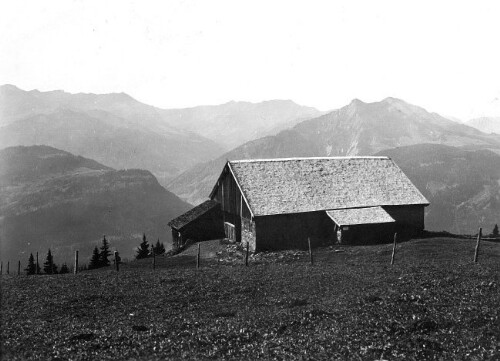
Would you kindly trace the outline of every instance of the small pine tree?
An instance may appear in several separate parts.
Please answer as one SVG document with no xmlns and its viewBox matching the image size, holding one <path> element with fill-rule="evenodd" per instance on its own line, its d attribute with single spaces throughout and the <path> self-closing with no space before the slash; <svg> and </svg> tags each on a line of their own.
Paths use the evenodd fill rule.
<svg viewBox="0 0 500 361">
<path fill-rule="evenodd" d="M 492 232 L 492 236 L 494 237 L 498 237 L 499 235 L 499 229 L 497 224 L 496 223 Z"/>
<path fill-rule="evenodd" d="M 36 269 L 36 274 L 40 275 L 42 273 L 41 270 L 40 265 L 38 264 L 35 265 Z"/>
<path fill-rule="evenodd" d="M 61 267 L 60 271 L 59 272 L 60 274 L 64 274 L 69 273 L 69 269 L 66 263 L 64 263 Z"/>
<path fill-rule="evenodd" d="M 43 269 L 46 274 L 57 274 L 57 267 L 54 263 L 52 254 L 50 249 L 49 249 L 46 257 L 46 261 L 44 262 Z"/>
<path fill-rule="evenodd" d="M 147 235 L 143 234 L 143 239 L 138 248 L 137 247 L 136 259 L 141 259 L 146 258 L 150 255 L 149 246 L 149 245 L 146 240 L 146 236 Z"/>
<path fill-rule="evenodd" d="M 33 255 L 31 252 L 28 262 L 28 265 L 26 269 L 25 270 L 28 276 L 29 275 L 34 275 L 36 272 L 36 266 Z"/>
<path fill-rule="evenodd" d="M 102 244 L 99 255 L 99 266 L 101 267 L 105 267 L 110 265 L 110 262 L 108 258 L 111 254 L 109 250 L 109 243 L 104 235 L 103 237 Z"/>
<path fill-rule="evenodd" d="M 152 247 L 153 251 L 155 254 L 156 255 L 160 255 L 165 253 L 165 248 L 163 243 L 160 244 L 160 242 L 158 238 L 156 245 Z"/>
<path fill-rule="evenodd" d="M 93 252 L 88 268 L 89 270 L 94 269 L 96 269 L 100 267 L 100 255 L 98 247 L 96 246 L 93 251 Z"/>
</svg>

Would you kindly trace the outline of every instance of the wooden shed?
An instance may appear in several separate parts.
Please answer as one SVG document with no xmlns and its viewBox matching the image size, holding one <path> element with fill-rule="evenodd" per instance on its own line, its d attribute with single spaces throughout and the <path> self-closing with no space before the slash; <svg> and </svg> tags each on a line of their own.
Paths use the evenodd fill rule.
<svg viewBox="0 0 500 361">
<path fill-rule="evenodd" d="M 298 158 L 228 161 L 210 195 L 210 199 L 220 204 L 225 236 L 237 242 L 249 243 L 252 251 L 271 249 L 302 248 L 306 246 L 308 237 L 315 244 L 337 242 L 357 242 L 389 240 L 394 231 L 413 233 L 424 230 L 424 208 L 429 202 L 389 157 L 325 157 L 321 158 Z"/>
<path fill-rule="evenodd" d="M 217 202 L 212 200 L 208 200 L 204 202 L 178 217 L 172 220 L 168 224 L 172 229 L 173 249 L 175 250 L 183 247 L 188 240 L 201 241 L 220 238 L 224 238 L 224 230 L 222 222 L 221 205 Z"/>
</svg>

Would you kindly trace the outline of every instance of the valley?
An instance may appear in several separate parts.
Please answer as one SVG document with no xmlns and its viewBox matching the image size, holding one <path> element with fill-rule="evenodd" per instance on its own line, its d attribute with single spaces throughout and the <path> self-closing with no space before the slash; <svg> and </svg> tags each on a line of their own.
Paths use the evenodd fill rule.
<svg viewBox="0 0 500 361">
<path fill-rule="evenodd" d="M 92 160 L 75 156 L 67 152 L 46 146 L 6 148 L 0 151 L 0 232 L 2 259 L 27 259 L 30 253 L 38 252 L 43 258 L 50 247 L 58 264 L 71 261 L 75 250 L 79 250 L 83 265 L 87 262 L 94 246 L 99 245 L 105 234 L 112 248 L 119 251 L 123 258 L 132 258 L 144 232 L 152 242 L 160 239 L 168 248 L 171 243 L 171 233 L 166 225 L 166 221 L 188 210 L 191 206 L 163 188 L 148 170 L 115 170 Z"/>
</svg>

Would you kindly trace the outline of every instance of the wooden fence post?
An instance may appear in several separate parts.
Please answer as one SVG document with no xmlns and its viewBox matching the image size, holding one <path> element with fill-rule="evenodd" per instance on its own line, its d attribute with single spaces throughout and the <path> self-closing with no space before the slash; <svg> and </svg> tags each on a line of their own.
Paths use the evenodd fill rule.
<svg viewBox="0 0 500 361">
<path fill-rule="evenodd" d="M 78 268 L 79 258 L 78 260 L 79 255 L 79 251 L 77 250 L 75 251 L 74 266 L 74 274 L 77 274 L 78 272 Z"/>
<path fill-rule="evenodd" d="M 155 252 L 153 249 L 153 262 L 152 267 L 153 265 L 153 270 L 155 270 L 156 265 L 156 261 Z"/>
<path fill-rule="evenodd" d="M 477 241 L 475 249 L 474 259 L 474 263 L 477 263 L 478 261 L 478 255 L 480 244 L 481 239 L 482 235 L 482 229 L 480 226 L 478 234 Z"/>
<path fill-rule="evenodd" d="M 246 249 L 245 262 L 245 266 L 249 267 L 248 266 L 248 265 L 249 249 L 249 242 L 247 242 L 246 245 Z"/>
<path fill-rule="evenodd" d="M 310 264 L 313 265 L 313 255 L 311 245 L 310 239 L 308 236 L 308 244 L 310 259 Z"/>
<path fill-rule="evenodd" d="M 3 273 L 3 261 L 1 261 L 0 264 L 0 275 L 4 274 Z"/>
<path fill-rule="evenodd" d="M 397 233 L 394 234 L 393 248 L 391 258 L 391 265 L 393 265 L 394 264 L 396 248 L 397 238 Z"/>
<path fill-rule="evenodd" d="M 39 272 L 39 266 L 38 251 L 36 254 L 36 270 L 35 272 L 38 276 Z"/>
<path fill-rule="evenodd" d="M 119 255 L 117 251 L 114 251 L 114 258 L 115 268 L 118 273 L 119 271 L 119 265 L 120 261 L 119 259 Z"/>
<path fill-rule="evenodd" d="M 196 268 L 199 269 L 200 265 L 200 243 L 198 243 L 197 255 L 196 262 Z"/>
<path fill-rule="evenodd" d="M 18 270 L 17 274 L 20 275 L 21 263 L 20 259 L 18 262 Z"/>
<path fill-rule="evenodd" d="M 8 261 L 7 266 L 7 274 L 8 276 L 10 272 L 9 271 L 10 265 L 10 261 Z"/>
</svg>

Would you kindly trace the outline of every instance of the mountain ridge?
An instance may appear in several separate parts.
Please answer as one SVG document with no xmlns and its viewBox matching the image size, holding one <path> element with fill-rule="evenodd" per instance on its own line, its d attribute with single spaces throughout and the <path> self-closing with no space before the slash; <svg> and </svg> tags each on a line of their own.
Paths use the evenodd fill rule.
<svg viewBox="0 0 500 361">
<path fill-rule="evenodd" d="M 289 100 L 274 100 L 257 103 L 231 101 L 222 105 L 204 106 L 175 109 L 163 109 L 145 104 L 124 93 L 95 94 L 91 93 L 70 93 L 60 90 L 42 92 L 37 90 L 25 91 L 12 85 L 0 86 L 0 143 L 5 146 L 45 144 L 97 160 L 102 163 L 115 168 L 141 167 L 153 171 L 162 184 L 194 165 L 217 157 L 234 145 L 271 133 L 275 133 L 302 120 L 322 113 L 313 108 L 300 106 Z M 108 143 L 113 145 L 110 150 L 105 148 Z"/>
<path fill-rule="evenodd" d="M 483 133 L 476 129 L 447 119 L 436 113 L 429 113 L 423 108 L 415 106 L 395 98 L 387 98 L 379 102 L 365 103 L 357 99 L 341 108 L 315 118 L 306 120 L 273 136 L 269 136 L 250 141 L 228 152 L 213 160 L 203 163 L 185 171 L 168 183 L 167 187 L 180 197 L 195 205 L 207 197 L 210 188 L 215 181 L 226 160 L 293 157 L 371 155 L 383 150 L 408 145 L 426 143 L 446 144 L 452 146 L 461 146 L 473 149 L 492 149 L 500 153 L 500 137 L 494 137 Z"/>
<path fill-rule="evenodd" d="M 398 165 L 430 202 L 430 206 L 426 208 L 426 229 L 437 231 L 447 231 L 459 234 L 474 234 L 480 226 L 486 234 L 492 230 L 494 225 L 500 222 L 500 155 L 488 150 L 466 150 L 439 144 L 419 144 L 380 151 L 377 155 L 388 156 L 395 161 Z"/>
<path fill-rule="evenodd" d="M 115 170 L 92 160 L 47 146 L 36 146 L 24 147 L 20 146 L 0 150 L 0 234 L 2 259 L 24 257 L 35 251 L 44 252 L 50 247 L 55 255 L 60 259 L 70 260 L 75 249 L 79 249 L 83 261 L 89 256 L 94 245 L 98 244 L 103 234 L 107 236 L 113 248 L 118 250 L 125 257 L 132 257 L 144 231 L 153 242 L 158 238 L 169 248 L 171 236 L 166 224 L 167 220 L 187 211 L 191 206 L 163 188 L 151 172 L 139 169 Z"/>
</svg>

